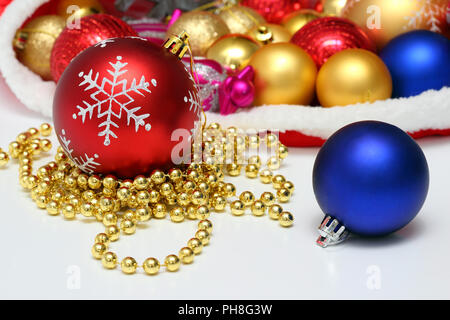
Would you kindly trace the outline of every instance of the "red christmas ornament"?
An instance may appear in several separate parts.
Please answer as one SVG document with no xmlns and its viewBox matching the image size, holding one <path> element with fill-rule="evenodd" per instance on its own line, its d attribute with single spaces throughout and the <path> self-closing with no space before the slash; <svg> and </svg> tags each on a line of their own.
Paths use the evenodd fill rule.
<svg viewBox="0 0 450 320">
<path fill-rule="evenodd" d="M 308 23 L 295 33 L 291 40 L 291 42 L 299 46 L 309 53 L 319 68 L 326 62 L 329 57 L 338 52 L 346 49 L 355 48 L 360 48 L 375 52 L 376 48 L 374 44 L 360 27 L 349 20 L 336 17 L 327 17 L 314 20 Z"/>
<path fill-rule="evenodd" d="M 62 146 L 79 168 L 88 173 L 106 174 L 110 173 L 122 178 L 131 178 L 137 175 L 150 173 L 154 169 L 165 169 L 173 165 L 172 152 L 178 157 L 180 148 L 186 147 L 190 150 L 190 135 L 199 125 L 201 107 L 193 77 L 178 58 L 164 49 L 144 39 L 132 37 L 105 40 L 82 52 L 71 62 L 58 83 L 53 103 L 53 116 L 56 133 Z"/>
<path fill-rule="evenodd" d="M 130 36 L 137 36 L 136 31 L 126 23 L 118 18 L 107 14 L 97 14 L 81 18 L 79 27 L 74 26 L 73 28 L 67 27 L 64 29 L 55 42 L 52 51 L 50 64 L 52 76 L 55 82 L 57 82 L 66 68 L 72 60 L 75 57 L 81 52 L 91 46 L 103 40 L 110 38 L 114 38 Z"/>
<path fill-rule="evenodd" d="M 249 7 L 257 11 L 265 18 L 267 22 L 276 23 L 280 23 L 283 18 L 288 14 L 294 11 L 302 9 L 310 9 L 315 8 L 320 0 L 242 0 L 240 3 L 241 5 Z"/>
</svg>

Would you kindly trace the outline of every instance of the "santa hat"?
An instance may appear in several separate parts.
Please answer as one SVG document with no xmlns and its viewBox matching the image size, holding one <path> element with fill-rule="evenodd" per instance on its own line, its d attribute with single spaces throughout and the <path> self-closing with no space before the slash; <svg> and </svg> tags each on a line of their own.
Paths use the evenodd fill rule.
<svg viewBox="0 0 450 320">
<path fill-rule="evenodd" d="M 280 139 L 288 146 L 319 146 L 335 131 L 343 126 L 353 122 L 364 120 L 377 120 L 387 122 L 395 125 L 410 133 L 413 137 L 418 138 L 430 135 L 450 135 L 450 88 L 445 87 L 438 91 L 431 90 L 414 97 L 377 101 L 371 104 L 357 104 L 345 107 L 328 108 L 288 105 L 276 105 L 257 107 L 246 110 L 241 110 L 235 114 L 224 116 L 209 112 L 207 116 L 209 121 L 216 121 L 225 126 L 232 126 L 262 130 L 280 130 Z M 44 81 L 17 60 L 11 44 L 17 29 L 21 27 L 26 19 L 32 16 L 38 8 L 52 0 L 15 0 L 6 9 L 0 19 L 0 29 L 2 33 L 0 40 L 0 71 L 11 89 L 21 102 L 31 109 L 51 118 L 53 97 L 56 86 L 53 81 Z"/>
</svg>

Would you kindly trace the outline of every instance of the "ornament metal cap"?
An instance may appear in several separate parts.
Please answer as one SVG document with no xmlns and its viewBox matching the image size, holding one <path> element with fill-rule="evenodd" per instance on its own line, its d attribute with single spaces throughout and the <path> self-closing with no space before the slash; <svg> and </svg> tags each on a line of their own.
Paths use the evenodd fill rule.
<svg viewBox="0 0 450 320">
<path fill-rule="evenodd" d="M 338 220 L 327 215 L 323 220 L 318 229 L 319 235 L 318 239 L 316 240 L 316 244 L 324 248 L 330 245 L 335 245 L 347 239 L 349 232 Z"/>
<path fill-rule="evenodd" d="M 182 59 L 187 51 L 189 50 L 189 41 L 188 43 L 189 35 L 184 31 L 183 31 L 178 35 L 171 35 L 166 41 L 163 46 L 170 52 L 175 55 L 180 59 Z"/>
<path fill-rule="evenodd" d="M 272 31 L 267 26 L 261 25 L 263 26 L 259 26 L 257 30 L 256 40 L 262 43 L 263 44 L 268 44 L 273 42 L 274 40 Z"/>
</svg>

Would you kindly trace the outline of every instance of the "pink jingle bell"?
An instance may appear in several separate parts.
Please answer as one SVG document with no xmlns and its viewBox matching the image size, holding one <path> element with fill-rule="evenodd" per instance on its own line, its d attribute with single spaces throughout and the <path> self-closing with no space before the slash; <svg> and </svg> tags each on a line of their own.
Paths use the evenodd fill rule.
<svg viewBox="0 0 450 320">
<path fill-rule="evenodd" d="M 255 90 L 253 82 L 254 76 L 254 70 L 252 66 L 247 66 L 235 76 L 230 76 L 223 82 L 219 88 L 220 114 L 227 115 L 233 113 L 239 108 L 249 107 L 253 103 Z"/>
</svg>

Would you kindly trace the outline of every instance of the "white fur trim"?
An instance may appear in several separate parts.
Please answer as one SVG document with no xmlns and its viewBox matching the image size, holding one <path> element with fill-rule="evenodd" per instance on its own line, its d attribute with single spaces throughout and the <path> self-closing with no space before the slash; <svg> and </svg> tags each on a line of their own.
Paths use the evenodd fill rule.
<svg viewBox="0 0 450 320">
<path fill-rule="evenodd" d="M 240 128 L 265 129 L 276 129 L 281 131 L 290 130 L 298 131 L 306 135 L 326 139 L 334 132 L 343 126 L 353 122 L 365 120 L 377 120 L 387 122 L 397 126 L 411 133 L 428 129 L 450 129 L 450 88 L 446 87 L 438 91 L 430 90 L 414 97 L 377 101 L 371 104 L 357 104 L 349 106 L 328 108 L 286 105 L 274 106 L 265 106 L 248 109 L 226 116 L 209 112 L 207 114 L 208 122 L 218 122 L 225 126 L 235 126 Z"/>
<path fill-rule="evenodd" d="M 0 71 L 3 75 L 8 85 L 21 102 L 31 109 L 50 117 L 52 113 L 52 105 L 53 97 L 56 85 L 53 81 L 44 81 L 17 60 L 13 49 L 12 44 L 16 31 L 28 17 L 32 15 L 39 6 L 50 0 L 16 0 L 7 6 L 0 19 L 0 28 L 2 35 L 0 38 Z"/>
</svg>

